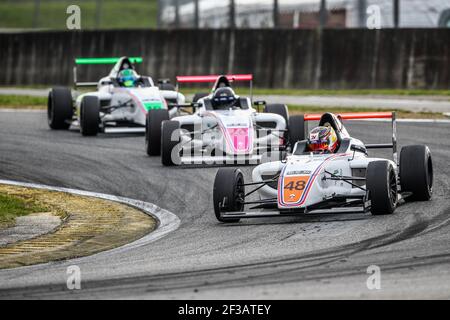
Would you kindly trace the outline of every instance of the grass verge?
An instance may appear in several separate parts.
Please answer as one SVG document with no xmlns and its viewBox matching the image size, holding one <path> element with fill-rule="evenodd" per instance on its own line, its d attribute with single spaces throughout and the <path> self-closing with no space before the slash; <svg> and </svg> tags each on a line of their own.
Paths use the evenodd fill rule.
<svg viewBox="0 0 450 320">
<path fill-rule="evenodd" d="M 37 109 L 45 109 L 47 104 L 47 97 L 20 96 L 22 95 L 0 95 L 0 108 L 14 108 Z"/>
<path fill-rule="evenodd" d="M 86 29 L 98 28 L 102 29 L 121 28 L 155 28 L 157 20 L 157 0 L 129 0 L 125 2 L 120 0 L 110 0 L 101 2 L 101 10 L 99 10 L 99 19 L 97 22 L 97 5 L 98 1 L 94 0 L 72 1 L 67 0 L 51 1 L 41 1 L 39 14 L 35 16 L 35 9 L 36 1 L 32 0 L 23 0 L 21 1 L 4 1 L 0 2 L 0 28 L 34 28 L 32 27 L 55 29 L 67 30 L 66 21 L 70 15 L 66 13 L 67 7 L 73 4 L 80 6 L 82 15 L 81 28 Z"/>
<path fill-rule="evenodd" d="M 16 217 L 28 215 L 28 214 L 42 212 L 47 210 L 44 207 L 38 204 L 32 199 L 25 199 L 20 197 L 4 194 L 0 194 L 0 228 L 4 228 L 13 224 Z"/>
<path fill-rule="evenodd" d="M 318 106 L 296 105 L 289 105 L 290 114 L 308 113 L 335 112 L 333 113 L 350 112 L 396 111 L 398 118 L 434 119 L 447 119 L 447 117 L 440 113 L 430 112 L 414 112 L 400 109 L 392 110 L 362 107 L 340 107 Z M 47 97 L 18 96 L 20 95 L 0 95 L 0 108 L 25 109 L 46 109 Z"/>
<path fill-rule="evenodd" d="M 320 113 L 329 112 L 337 113 L 354 112 L 378 112 L 395 111 L 397 118 L 412 119 L 449 119 L 441 113 L 429 112 L 415 112 L 404 110 L 397 109 L 392 110 L 360 107 L 350 107 L 346 108 L 340 107 L 329 107 L 293 105 L 288 106 L 290 114 Z"/>
<path fill-rule="evenodd" d="M 254 92 L 255 95 L 277 95 L 310 96 L 343 96 L 362 95 L 401 96 L 446 96 L 450 97 L 450 90 L 414 90 L 392 89 L 363 89 L 341 90 L 332 90 L 320 89 L 316 90 L 292 89 L 255 89 Z"/>
<path fill-rule="evenodd" d="M 415 89 L 411 90 L 399 89 L 349 89 L 339 90 L 317 89 L 294 89 L 260 88 L 253 88 L 253 95 L 275 95 L 298 96 L 364 96 L 366 95 L 383 96 L 435 96 L 450 97 L 450 90 L 435 90 Z M 184 94 L 193 94 L 199 92 L 208 92 L 208 87 L 196 88 L 189 87 L 185 88 L 182 85 L 180 89 Z M 246 96 L 249 95 L 250 91 L 248 87 L 236 87 L 235 90 L 237 94 Z"/>
</svg>

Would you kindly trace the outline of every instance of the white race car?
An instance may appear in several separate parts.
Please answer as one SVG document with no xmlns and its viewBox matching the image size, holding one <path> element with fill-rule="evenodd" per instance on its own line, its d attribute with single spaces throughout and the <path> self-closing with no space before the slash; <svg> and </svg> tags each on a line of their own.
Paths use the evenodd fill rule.
<svg viewBox="0 0 450 320">
<path fill-rule="evenodd" d="M 54 88 L 49 92 L 48 101 L 48 123 L 51 129 L 69 129 L 78 130 L 85 136 L 93 136 L 100 132 L 145 132 L 146 116 L 149 110 L 162 109 L 166 110 L 175 105 L 183 104 L 185 100 L 183 95 L 175 91 L 174 85 L 165 82 L 156 87 L 151 77 L 138 75 L 133 64 L 142 62 L 142 57 L 123 58 L 79 58 L 75 60 L 74 75 L 75 88 L 96 86 L 97 90 L 93 92 L 81 93 L 64 87 Z M 77 82 L 77 65 L 86 65 L 89 64 L 115 64 L 109 75 L 96 82 Z"/>
<path fill-rule="evenodd" d="M 359 113 L 335 115 L 330 113 L 299 116 L 307 128 L 306 121 L 319 120 L 319 126 L 334 128 L 338 142 L 336 151 L 332 153 L 316 153 L 307 150 L 311 140 L 298 141 L 295 145 L 292 155 L 288 155 L 284 160 L 264 163 L 254 168 L 251 183 L 245 183 L 241 170 L 234 168 L 222 168 L 217 173 L 214 184 L 213 199 L 216 218 L 222 222 L 237 222 L 242 218 L 267 217 L 329 212 L 370 212 L 375 215 L 392 214 L 399 203 L 404 200 L 428 200 L 432 197 L 433 183 L 433 169 L 431 153 L 426 145 L 414 145 L 402 147 L 400 154 L 400 162 L 397 161 L 397 150 L 395 113 L 387 112 L 377 112 L 373 113 Z M 350 136 L 342 123 L 342 119 L 368 119 L 370 118 L 392 118 L 392 143 L 384 144 L 365 144 L 359 140 Z M 367 149 L 378 149 L 381 148 L 393 148 L 393 160 L 368 157 Z M 256 199 L 248 199 L 253 194 L 259 194 Z M 244 189 L 250 186 L 255 187 L 250 192 Z"/>
<path fill-rule="evenodd" d="M 264 105 L 264 112 L 258 112 L 252 106 L 252 99 L 236 95 L 231 87 L 231 82 L 244 81 L 252 83 L 253 75 L 230 75 L 226 76 L 181 76 L 176 78 L 178 83 L 191 83 L 215 82 L 211 94 L 196 95 L 192 104 L 179 106 L 178 111 L 150 110 L 146 133 L 146 148 L 148 155 L 161 155 L 163 164 L 167 166 L 186 164 L 231 164 L 238 163 L 257 164 L 261 159 L 264 152 L 274 150 L 285 150 L 289 145 L 289 138 L 296 133 L 288 131 L 289 117 L 287 106 L 283 104 L 266 104 L 262 102 L 254 103 L 259 107 Z M 188 108 L 193 108 L 193 112 L 189 114 L 183 112 Z"/>
</svg>

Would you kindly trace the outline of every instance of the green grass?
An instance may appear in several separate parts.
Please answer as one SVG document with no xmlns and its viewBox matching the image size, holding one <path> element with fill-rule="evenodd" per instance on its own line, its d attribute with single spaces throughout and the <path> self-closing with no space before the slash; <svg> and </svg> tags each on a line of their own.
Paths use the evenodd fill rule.
<svg viewBox="0 0 450 320">
<path fill-rule="evenodd" d="M 35 204 L 34 202 L 25 200 L 18 197 L 2 194 L 0 194 L 0 226 L 5 226 L 9 225 L 13 223 L 16 217 L 27 215 L 31 213 L 34 213 L 46 211 L 47 210 Z"/>
<path fill-rule="evenodd" d="M 21 95 L 0 95 L 0 107 L 5 108 L 35 108 L 39 109 L 42 108 L 46 108 L 47 102 L 47 98 L 45 97 L 19 96 Z"/>
<path fill-rule="evenodd" d="M 252 91 L 254 95 L 275 95 L 298 96 L 349 96 L 380 95 L 405 96 L 439 96 L 450 97 L 450 90 L 436 90 L 414 89 L 409 90 L 405 89 L 349 89 L 339 90 L 317 89 L 282 89 L 256 88 Z M 184 93 L 189 94 L 193 94 L 197 92 L 208 92 L 208 87 L 202 88 L 184 88 L 181 86 L 180 90 Z M 250 91 L 248 88 L 236 88 L 236 93 L 245 96 L 249 95 Z"/>
<path fill-rule="evenodd" d="M 355 112 L 378 112 L 395 111 L 398 118 L 405 118 L 428 119 L 448 119 L 444 115 L 440 113 L 428 112 L 414 112 L 405 110 L 397 109 L 388 109 L 360 107 L 350 107 L 342 108 L 344 107 L 314 106 L 289 105 L 288 107 L 291 114 L 319 113 L 330 112 L 336 113 Z"/>
<path fill-rule="evenodd" d="M 99 28 L 105 29 L 120 28 L 155 28 L 157 21 L 157 0 L 103 0 Z M 96 0 L 69 1 L 65 0 L 41 0 L 41 8 L 38 23 L 36 27 L 40 28 L 57 29 L 66 29 L 66 21 L 69 15 L 65 12 L 68 6 L 74 4 L 79 6 L 81 10 L 81 29 L 87 29 L 96 28 Z M 4 0 L 0 2 L 0 28 L 33 28 L 35 0 Z"/>
<path fill-rule="evenodd" d="M 317 95 L 321 96 L 328 95 L 336 96 L 355 95 L 387 95 L 410 96 L 431 95 L 446 96 L 450 96 L 450 90 L 427 90 L 417 89 L 413 90 L 397 89 L 353 89 L 335 90 L 319 89 L 315 90 L 295 89 L 256 89 L 253 94 L 260 95 L 281 95 L 306 96 Z"/>
<path fill-rule="evenodd" d="M 445 119 L 447 118 L 440 113 L 426 112 L 414 112 L 400 109 L 394 110 L 381 109 L 362 107 L 344 107 L 317 106 L 295 105 L 288 105 L 291 114 L 300 113 L 314 113 L 327 112 L 331 111 L 336 113 L 343 112 L 363 112 L 386 111 L 396 111 L 399 118 L 422 118 Z M 37 97 L 13 95 L 0 95 L 0 108 L 15 108 L 46 109 L 47 101 L 47 97 Z"/>
</svg>

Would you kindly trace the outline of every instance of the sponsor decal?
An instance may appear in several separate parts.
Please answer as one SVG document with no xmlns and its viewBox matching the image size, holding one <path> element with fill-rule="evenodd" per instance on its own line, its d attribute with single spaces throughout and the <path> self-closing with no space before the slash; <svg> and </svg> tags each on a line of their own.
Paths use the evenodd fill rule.
<svg viewBox="0 0 450 320">
<path fill-rule="evenodd" d="M 285 174 L 288 175 L 310 175 L 311 173 L 311 171 L 307 170 L 301 170 L 297 171 L 289 171 Z"/>
<path fill-rule="evenodd" d="M 163 107 L 162 102 L 160 101 L 154 101 L 150 102 L 143 102 L 144 107 L 146 111 L 147 111 L 154 109 L 162 109 Z"/>
<path fill-rule="evenodd" d="M 278 204 L 281 206 L 288 207 L 301 206 L 305 202 L 309 192 L 310 191 L 316 177 L 320 174 L 321 170 L 325 164 L 329 161 L 348 155 L 349 154 L 334 154 L 324 160 L 316 169 L 310 176 L 302 176 L 306 179 L 304 190 L 296 190 L 296 192 L 291 192 L 290 188 L 293 186 L 289 184 L 291 179 L 295 179 L 299 177 L 290 177 L 286 175 L 284 169 L 281 174 L 281 178 L 279 179 L 278 196 Z M 291 194 L 295 194 L 293 200 L 289 198 Z M 304 184 L 300 181 L 298 188 L 299 188 Z M 288 188 L 285 187 L 288 186 Z"/>
</svg>

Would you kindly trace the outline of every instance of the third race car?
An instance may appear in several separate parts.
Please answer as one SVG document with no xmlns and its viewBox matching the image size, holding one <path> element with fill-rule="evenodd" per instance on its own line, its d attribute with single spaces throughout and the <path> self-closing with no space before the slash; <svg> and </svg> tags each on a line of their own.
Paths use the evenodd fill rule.
<svg viewBox="0 0 450 320">
<path fill-rule="evenodd" d="M 48 123 L 51 129 L 68 129 L 79 130 L 83 136 L 93 136 L 101 132 L 144 132 L 147 113 L 151 110 L 167 110 L 173 105 L 183 104 L 185 100 L 183 95 L 175 91 L 174 85 L 164 82 L 156 86 L 152 78 L 148 76 L 141 76 L 136 72 L 134 64 L 143 62 L 141 57 L 123 57 L 121 58 L 79 58 L 75 60 L 74 75 L 74 81 L 75 89 L 86 87 L 97 87 L 96 91 L 82 92 L 63 87 L 54 88 L 49 92 L 48 101 Z M 102 78 L 97 82 L 77 82 L 77 65 L 95 65 L 108 64 L 115 64 L 108 76 Z"/>
</svg>

